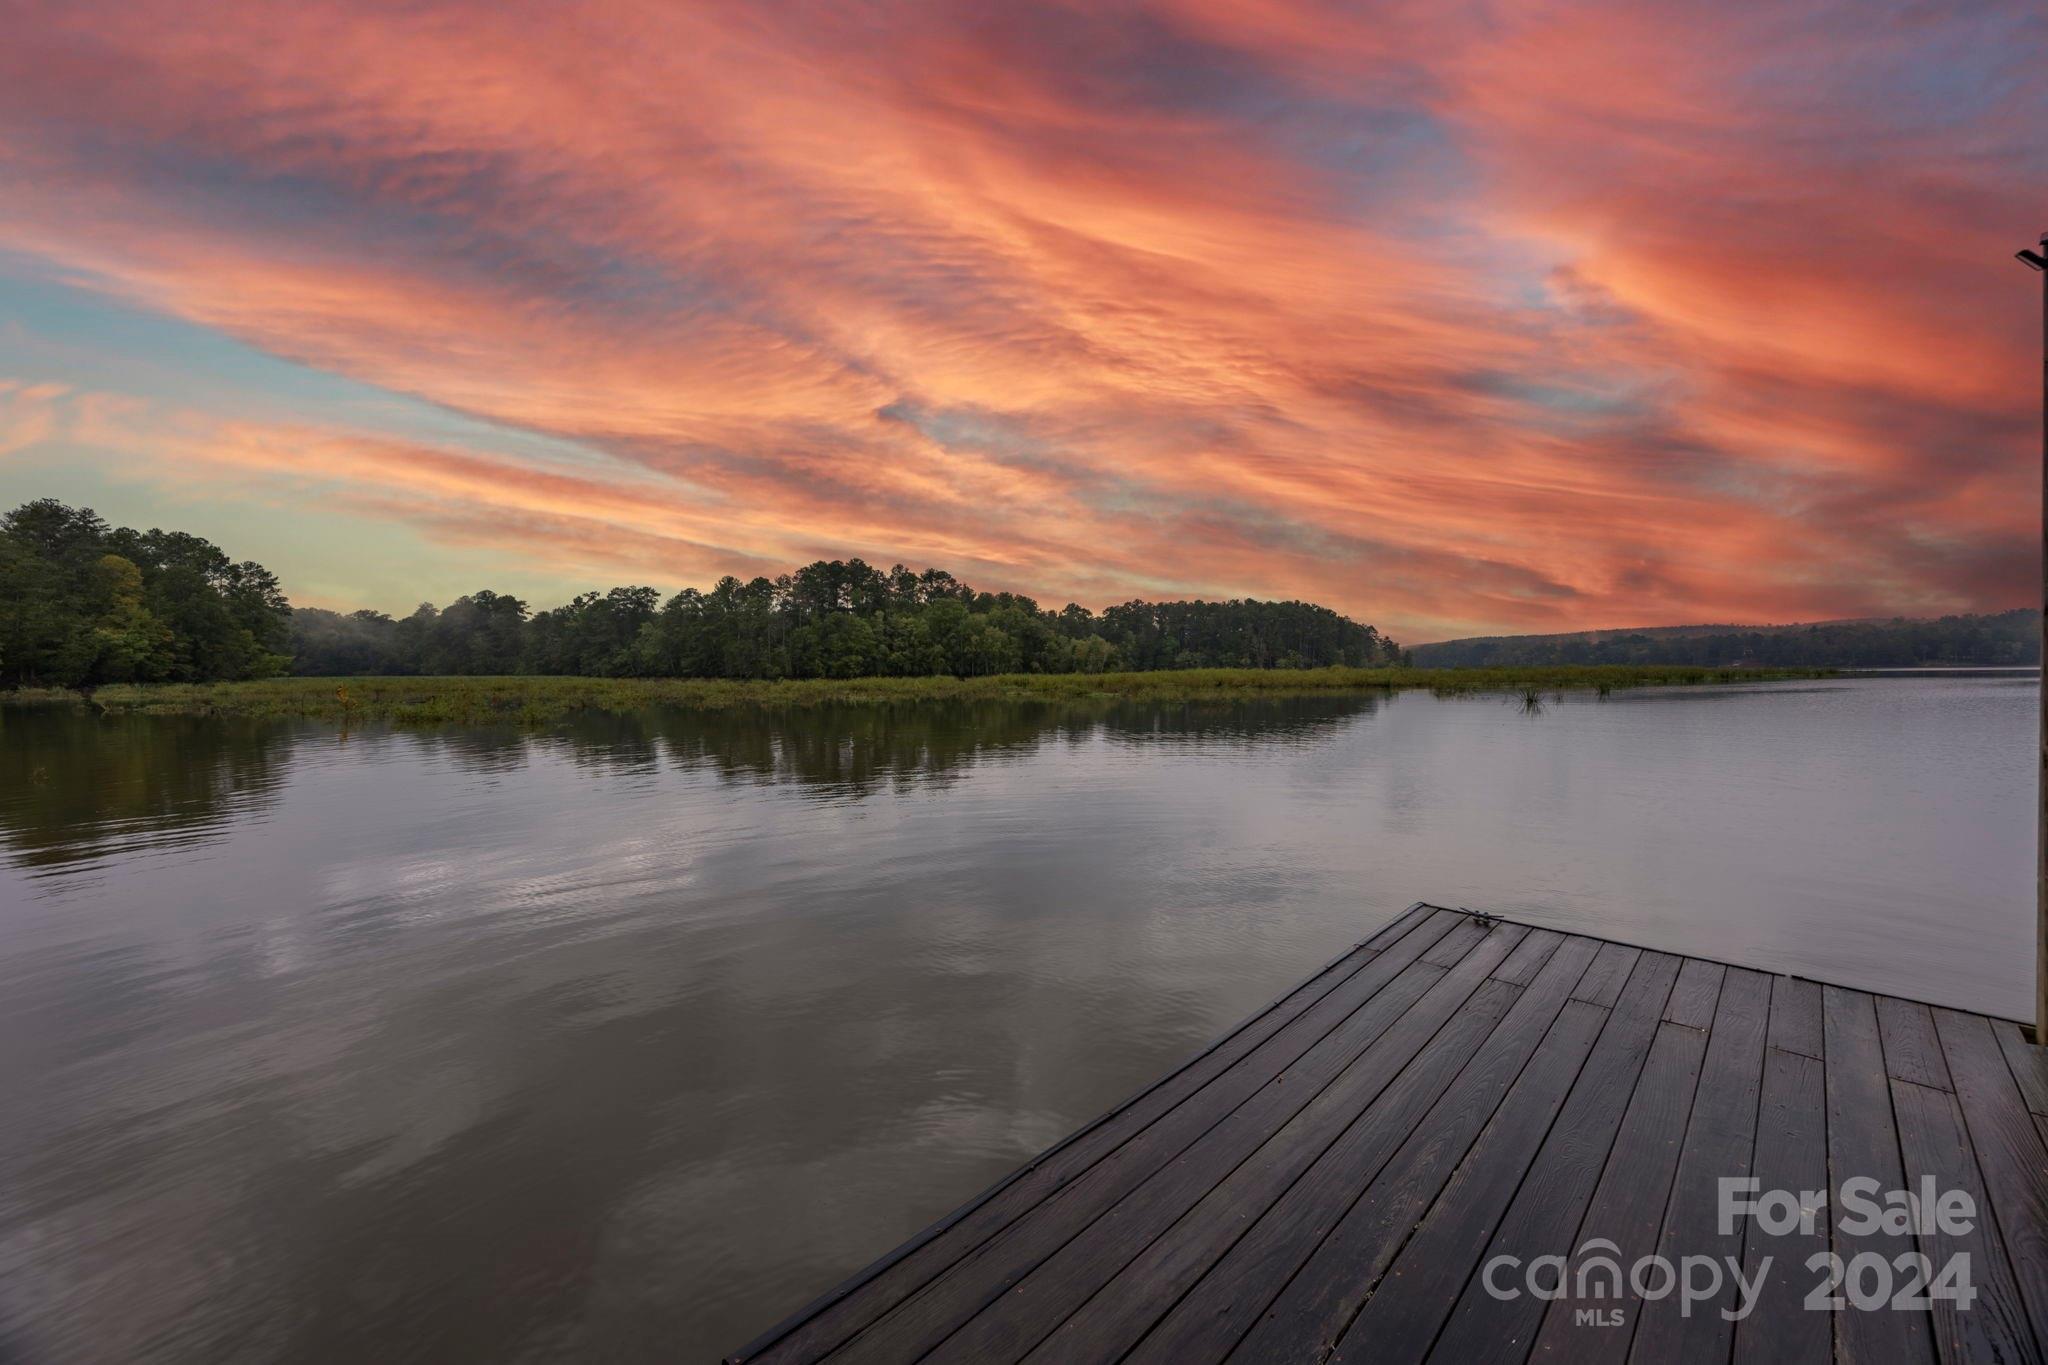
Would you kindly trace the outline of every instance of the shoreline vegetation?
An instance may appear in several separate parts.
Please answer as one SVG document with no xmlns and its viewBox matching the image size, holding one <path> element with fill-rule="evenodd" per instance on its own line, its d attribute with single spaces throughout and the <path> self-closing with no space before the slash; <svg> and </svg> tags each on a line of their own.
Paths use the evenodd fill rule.
<svg viewBox="0 0 2048 1365">
<path fill-rule="evenodd" d="M 1416 645 L 1404 652 L 1404 661 L 1427 667 L 1512 667 L 1569 664 L 1722 664 L 1758 667 L 2002 667 L 2036 665 L 2041 661 L 2039 610 L 2021 608 L 1999 613 L 1801 623 L 1776 626 L 1698 625 L 1586 631 L 1560 634 L 1477 637 Z"/>
<path fill-rule="evenodd" d="M 292 606 L 275 574 L 186 532 L 115 527 L 92 511 L 41 498 L 0 516 L 0 705 L 74 701 L 102 712 L 372 718 L 414 723 L 509 719 L 538 723 L 579 710 L 809 706 L 965 699 L 1202 701 L 1246 696 L 1365 689 L 1519 693 L 1528 701 L 1545 692 L 1815 676 L 1842 665 L 2018 662 L 2033 634 L 2034 613 L 1769 628 L 1680 627 L 1558 636 L 1485 638 L 1409 647 L 1327 607 L 1299 600 L 1133 600 L 1092 611 L 1073 602 L 1055 611 L 1022 594 L 980 592 L 941 569 L 878 568 L 858 559 L 814 562 L 775 578 L 724 578 L 708 590 L 621 586 L 539 611 L 513 595 L 482 590 L 402 616 Z"/>
<path fill-rule="evenodd" d="M 0 517 L 0 686 L 90 689 L 121 684 L 229 682 L 295 676 L 504 676 L 735 680 L 970 677 L 1223 668 L 1279 669 L 1368 668 L 1407 662 L 1398 643 L 1330 608 L 1298 600 L 1130 600 L 1096 612 L 1071 602 L 1056 611 L 1015 592 L 981 592 L 937 567 L 880 569 L 861 560 L 817 561 L 772 579 L 726 577 L 706 591 L 688 587 L 666 598 L 649 584 L 580 593 L 563 605 L 538 611 L 514 595 L 479 589 L 440 607 L 425 602 L 403 617 L 292 606 L 275 574 L 188 533 L 113 527 L 93 511 L 42 498 Z"/>
<path fill-rule="evenodd" d="M 584 711 L 783 709 L 941 702 L 1101 702 L 1207 703 L 1325 693 L 1424 690 L 1439 696 L 1498 695 L 1530 702 L 1565 692 L 1607 693 L 1634 688 L 1789 680 L 1825 676 L 1832 670 L 1610 665 L 1439 669 L 1397 666 L 1365 668 L 1156 670 L 1143 672 L 1008 674 L 966 678 L 948 676 L 760 681 L 687 678 L 612 678 L 569 676 L 428 676 L 300 677 L 212 683 L 111 684 L 86 691 L 35 687 L 0 693 L 0 707 L 74 706 L 111 716 L 160 715 L 387 723 L 398 725 L 486 724 L 545 725 Z"/>
</svg>

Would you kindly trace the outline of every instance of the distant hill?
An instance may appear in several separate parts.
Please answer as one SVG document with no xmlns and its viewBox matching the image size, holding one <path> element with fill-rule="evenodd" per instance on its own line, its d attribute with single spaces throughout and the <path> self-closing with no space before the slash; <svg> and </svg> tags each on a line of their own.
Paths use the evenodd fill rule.
<svg viewBox="0 0 2048 1365">
<path fill-rule="evenodd" d="M 1711 624 L 1631 628 L 1544 635 L 1474 637 L 1413 646 L 1409 655 L 1416 666 L 1461 667 L 1573 664 L 1686 664 L 1719 666 L 1741 664 L 1833 667 L 1987 666 L 2038 664 L 2040 613 L 2027 608 L 1996 614 L 1947 616 L 1936 619 L 1861 619 L 1778 625 Z"/>
</svg>

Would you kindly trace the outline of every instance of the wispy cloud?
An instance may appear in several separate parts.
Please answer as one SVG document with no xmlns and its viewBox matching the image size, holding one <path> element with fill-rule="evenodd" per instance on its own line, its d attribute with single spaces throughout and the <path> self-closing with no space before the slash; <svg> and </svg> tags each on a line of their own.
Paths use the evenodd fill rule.
<svg viewBox="0 0 2048 1365">
<path fill-rule="evenodd" d="M 2009 606 L 2029 584 L 2031 301 L 2006 260 L 2048 171 L 2039 140 L 2048 21 L 2037 6 L 1640 3 L 1334 6 L 1287 0 L 1107 6 L 228 3 L 195 25 L 186 6 L 141 3 L 19 5 L 0 62 L 0 246 L 81 287 L 480 422 L 508 439 L 458 448 L 428 430 L 367 430 L 352 412 L 311 410 L 286 427 L 219 402 L 129 446 L 168 478 L 320 485 L 365 515 L 532 563 L 676 583 L 828 553 L 946 564 L 994 585 L 1096 603 L 1143 591 L 1313 596 L 1415 637 L 1464 630 Z M 16 396 L 6 440 L 63 439 Z M 537 461 L 530 433 L 580 457 Z"/>
</svg>

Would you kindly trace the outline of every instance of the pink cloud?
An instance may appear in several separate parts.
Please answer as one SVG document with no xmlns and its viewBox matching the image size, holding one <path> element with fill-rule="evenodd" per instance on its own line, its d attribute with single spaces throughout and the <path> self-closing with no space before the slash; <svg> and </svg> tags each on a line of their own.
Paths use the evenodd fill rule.
<svg viewBox="0 0 2048 1365">
<path fill-rule="evenodd" d="M 2002 607 L 2027 597 L 2030 361 L 2026 283 L 2004 277 L 2043 153 L 2010 130 L 2039 126 L 2045 23 L 2025 5 L 1911 10 L 1894 23 L 1791 5 L 1734 17 L 1702 4 L 1388 8 L 1364 18 L 1310 3 L 1189 4 L 1149 8 L 686 6 L 224 5 L 202 26 L 173 5 L 30 6 L 0 61 L 0 245 L 59 275 L 302 363 L 589 451 L 578 472 L 353 429 L 343 415 L 310 413 L 291 441 L 230 411 L 211 414 L 210 450 L 162 439 L 160 461 L 343 485 L 358 507 L 449 539 L 672 583 L 827 553 L 945 564 L 989 585 L 1097 603 L 1146 591 L 1310 596 L 1412 637 L 1466 630 Z"/>
</svg>

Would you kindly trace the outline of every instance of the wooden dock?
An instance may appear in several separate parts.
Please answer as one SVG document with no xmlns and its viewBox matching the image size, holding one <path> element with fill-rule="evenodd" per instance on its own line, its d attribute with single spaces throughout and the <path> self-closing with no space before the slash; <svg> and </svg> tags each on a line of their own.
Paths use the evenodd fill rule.
<svg viewBox="0 0 2048 1365">
<path fill-rule="evenodd" d="M 1788 1361 L 2041 1361 L 2048 1348 L 2048 1056 L 2009 1021 L 1420 904 L 1196 1057 L 734 1354 L 732 1362 L 1044 1361 L 1231 1362 Z M 1860 1175 L 1887 1191 L 1934 1187 L 1968 1195 L 1977 1215 L 1906 1231 L 1845 1229 L 1836 1197 L 1811 1222 L 1774 1235 L 1752 1216 L 1719 1227 L 1720 1178 L 1747 1176 L 1764 1190 L 1829 1191 Z M 1827 1311 L 1804 1307 L 1827 1273 L 1806 1263 L 1832 1250 L 1847 1264 L 1881 1255 L 1891 1293 L 1912 1290 L 1909 1255 L 1922 1252 L 1936 1271 L 1963 1254 L 1975 1300 Z M 1741 1320 L 1733 1272 L 1688 1302 L 1650 1270 L 1637 1288 L 1538 1298 L 1524 1272 L 1538 1256 L 1567 1257 L 1566 1284 L 1602 1291 L 1601 1253 L 1628 1270 L 1647 1257 L 1711 1259 L 1761 1286 Z M 1874 1257 L 1836 1292 L 1882 1298 Z"/>
</svg>

